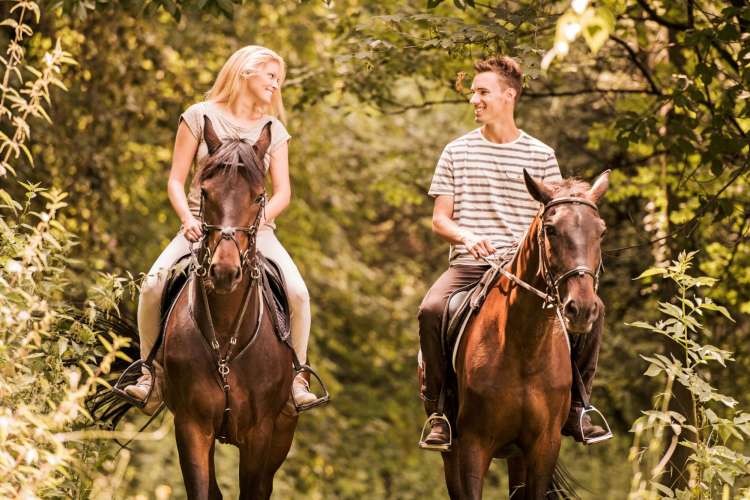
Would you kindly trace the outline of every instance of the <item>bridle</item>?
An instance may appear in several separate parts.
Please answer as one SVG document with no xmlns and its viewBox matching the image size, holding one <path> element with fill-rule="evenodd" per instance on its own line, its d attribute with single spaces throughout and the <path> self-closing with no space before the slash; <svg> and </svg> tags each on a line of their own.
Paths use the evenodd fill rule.
<svg viewBox="0 0 750 500">
<path fill-rule="evenodd" d="M 244 271 L 250 262 L 250 256 L 253 255 L 256 247 L 256 238 L 266 203 L 266 192 L 264 191 L 254 199 L 254 204 L 261 205 L 251 226 L 225 226 L 202 223 L 203 235 L 198 252 L 202 253 L 202 259 L 195 258 L 196 265 L 195 270 L 199 277 L 205 277 L 214 254 L 223 241 L 228 240 L 233 242 L 238 252 L 240 260 L 240 268 Z M 245 233 L 250 243 L 247 248 L 243 252 L 236 237 L 237 233 Z M 209 236 L 212 231 L 219 231 L 221 236 L 219 240 L 212 249 L 209 244 Z M 201 195 L 199 217 L 202 221 L 203 213 L 203 206 L 205 194 L 202 190 Z"/>
<path fill-rule="evenodd" d="M 599 278 L 603 268 L 603 262 L 600 254 L 598 265 L 595 270 L 584 264 L 578 265 L 562 273 L 558 276 L 554 276 L 551 271 L 551 265 L 549 261 L 549 256 L 545 251 L 545 240 L 546 236 L 544 228 L 544 216 L 549 209 L 560 205 L 572 204 L 583 205 L 593 209 L 598 217 L 599 214 L 598 209 L 594 203 L 582 198 L 574 197 L 564 197 L 553 199 L 543 206 L 540 216 L 541 223 L 537 234 L 542 271 L 547 287 L 546 294 L 552 296 L 553 304 L 562 305 L 559 288 L 562 283 L 569 278 L 575 276 L 582 276 L 589 275 L 593 280 L 595 294 L 598 290 L 599 282 Z"/>
<path fill-rule="evenodd" d="M 490 259 L 484 259 L 506 277 L 518 285 L 543 299 L 545 308 L 556 308 L 559 316 L 562 304 L 559 288 L 562 283 L 573 276 L 591 276 L 594 282 L 594 291 L 598 291 L 599 278 L 603 268 L 603 262 L 601 256 L 595 270 L 584 264 L 580 264 L 556 276 L 552 272 L 549 257 L 545 251 L 544 216 L 549 209 L 560 205 L 571 204 L 584 205 L 593 209 L 598 216 L 598 208 L 594 203 L 583 198 L 575 197 L 561 197 L 550 201 L 543 206 L 538 216 L 541 222 L 538 229 L 537 237 L 540 255 L 540 263 L 547 290 L 542 291 L 517 277 L 497 262 Z"/>
<path fill-rule="evenodd" d="M 216 366 L 219 384 L 224 393 L 225 405 L 218 437 L 220 441 L 226 439 L 228 416 L 231 410 L 229 402 L 229 377 L 231 361 L 247 350 L 258 337 L 263 319 L 263 297 L 260 265 L 256 252 L 257 236 L 266 202 L 266 192 L 264 191 L 256 197 L 254 204 L 260 205 L 252 226 L 223 226 L 203 223 L 203 234 L 200 246 L 193 253 L 191 269 L 195 276 L 190 282 L 190 287 L 197 286 L 199 290 L 207 325 L 207 340 L 203 334 L 199 336 L 205 343 Z M 205 285 L 211 260 L 219 245 L 226 240 L 232 241 L 237 249 L 240 259 L 240 266 L 243 271 L 250 265 L 250 282 L 243 297 L 240 310 L 236 317 L 226 352 L 222 355 L 221 348 L 216 335 Z M 253 288 L 256 292 L 258 312 L 255 329 L 246 345 L 239 352 L 235 352 L 241 327 L 249 304 Z M 250 244 L 243 252 L 235 236 L 240 232 L 246 233 Z M 208 242 L 211 231 L 220 231 L 221 237 L 212 250 Z M 205 193 L 201 190 L 201 200 L 199 216 L 202 220 Z M 195 310 L 192 304 L 193 291 L 190 295 L 190 311 Z M 200 327 L 192 312 L 196 324 L 200 331 Z M 197 258 L 202 251 L 202 259 Z"/>
</svg>

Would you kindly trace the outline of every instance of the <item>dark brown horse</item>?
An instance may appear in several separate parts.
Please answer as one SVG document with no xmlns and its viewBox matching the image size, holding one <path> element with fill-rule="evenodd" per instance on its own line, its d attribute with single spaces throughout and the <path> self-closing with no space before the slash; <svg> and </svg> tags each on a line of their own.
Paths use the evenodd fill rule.
<svg viewBox="0 0 750 500">
<path fill-rule="evenodd" d="M 165 375 L 165 402 L 174 415 L 176 437 L 182 471 L 188 498 L 195 499 L 221 498 L 214 470 L 215 440 L 233 444 L 240 449 L 239 482 L 241 499 L 265 499 L 271 496 L 274 475 L 286 457 L 292 442 L 297 420 L 296 413 L 283 411 L 289 399 L 293 374 L 292 350 L 275 335 L 270 314 L 259 285 L 259 271 L 255 253 L 255 237 L 261 218 L 262 202 L 265 198 L 263 158 L 271 141 L 270 124 L 265 126 L 255 145 L 235 140 L 222 145 L 206 117 L 203 135 L 211 156 L 201 170 L 202 214 L 205 229 L 201 265 L 177 298 L 165 325 L 163 363 Z"/>
<path fill-rule="evenodd" d="M 451 499 L 481 499 L 484 478 L 493 457 L 508 458 L 510 491 L 513 499 L 540 499 L 557 494 L 550 494 L 561 441 L 561 429 L 570 409 L 572 376 L 570 349 L 560 320 L 571 334 L 586 334 L 602 313 L 602 305 L 595 291 L 601 257 L 599 243 L 605 227 L 595 205 L 608 187 L 608 172 L 600 176 L 592 187 L 580 181 L 565 181 L 552 187 L 535 181 L 524 171 L 528 192 L 544 206 L 531 225 L 514 258 L 506 269 L 516 278 L 503 275 L 489 293 L 483 306 L 466 330 L 455 360 L 458 393 L 457 436 L 450 452 L 443 453 L 446 480 Z M 554 307 L 545 309 L 543 298 L 519 285 L 519 280 L 558 299 L 559 319 Z"/>
</svg>

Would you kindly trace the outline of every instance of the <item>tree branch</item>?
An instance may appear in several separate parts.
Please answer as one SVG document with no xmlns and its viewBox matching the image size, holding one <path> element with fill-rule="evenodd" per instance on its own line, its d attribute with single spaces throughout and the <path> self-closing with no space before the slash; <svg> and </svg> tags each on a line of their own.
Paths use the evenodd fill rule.
<svg viewBox="0 0 750 500">
<path fill-rule="evenodd" d="M 662 92 L 645 64 L 640 59 L 636 51 L 624 40 L 614 35 L 610 35 L 611 39 L 623 47 L 627 51 L 632 62 L 635 64 L 646 79 L 651 87 L 652 91 L 655 95 L 662 95 Z"/>
<path fill-rule="evenodd" d="M 627 89 L 605 88 L 592 88 L 588 89 L 583 89 L 559 91 L 540 92 L 530 91 L 524 91 L 521 96 L 527 96 L 533 98 L 544 98 L 551 97 L 574 96 L 597 93 L 609 93 L 632 94 L 662 95 L 661 94 L 650 89 Z"/>
<path fill-rule="evenodd" d="M 661 25 L 677 31 L 683 31 L 691 28 L 692 26 L 688 24 L 670 21 L 658 15 L 654 9 L 644 0 L 637 0 L 638 3 L 649 16 L 650 19 L 656 22 Z"/>
</svg>

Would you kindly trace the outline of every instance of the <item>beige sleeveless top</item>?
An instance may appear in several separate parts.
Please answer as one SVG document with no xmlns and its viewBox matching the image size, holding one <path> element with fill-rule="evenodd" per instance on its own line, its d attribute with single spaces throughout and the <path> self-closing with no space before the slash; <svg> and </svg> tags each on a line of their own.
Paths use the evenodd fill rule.
<svg viewBox="0 0 750 500">
<path fill-rule="evenodd" d="M 262 129 L 267 123 L 271 122 L 271 144 L 263 159 L 267 173 L 271 157 L 276 148 L 291 138 L 283 124 L 276 117 L 265 115 L 251 126 L 239 122 L 213 102 L 205 101 L 191 105 L 180 117 L 178 123 L 184 121 L 199 144 L 194 160 L 190 188 L 187 198 L 189 208 L 192 214 L 197 217 L 200 209 L 200 188 L 198 184 L 198 171 L 203 161 L 208 155 L 208 150 L 203 137 L 204 116 L 208 116 L 218 136 L 222 141 L 230 139 L 244 139 L 251 143 L 256 142 Z"/>
</svg>

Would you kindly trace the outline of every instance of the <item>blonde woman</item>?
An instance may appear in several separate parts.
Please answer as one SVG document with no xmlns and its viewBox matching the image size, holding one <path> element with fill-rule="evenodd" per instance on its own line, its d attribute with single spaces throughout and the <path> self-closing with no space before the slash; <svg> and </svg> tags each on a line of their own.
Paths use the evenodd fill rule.
<svg viewBox="0 0 750 500">
<path fill-rule="evenodd" d="M 160 303 L 168 269 L 182 256 L 190 252 L 190 244 L 199 240 L 202 234 L 202 225 L 199 219 L 200 189 L 197 183 L 197 175 L 193 175 L 189 193 L 185 195 L 185 183 L 193 164 L 199 165 L 208 154 L 207 146 L 203 140 L 204 115 L 209 117 L 220 140 L 245 139 L 252 143 L 256 141 L 264 125 L 270 121 L 272 142 L 264 159 L 265 166 L 271 177 L 272 194 L 265 208 L 265 217 L 257 236 L 257 247 L 263 255 L 278 263 L 285 277 L 291 310 L 291 332 L 292 344 L 301 363 L 306 363 L 306 353 L 311 321 L 309 297 L 305 283 L 291 258 L 276 237 L 274 221 L 290 203 L 291 192 L 288 165 L 288 143 L 290 136 L 282 122 L 285 118 L 281 89 L 285 76 L 285 61 L 272 50 L 259 46 L 246 46 L 233 54 L 224 65 L 204 101 L 191 106 L 180 116 L 168 185 L 168 196 L 182 223 L 181 231 L 169 244 L 154 263 L 142 285 L 138 308 L 138 322 L 142 359 L 146 359 L 158 336 L 160 325 Z M 294 380 L 292 389 L 296 404 L 308 404 L 317 400 L 301 373 Z M 146 369 L 136 384 L 125 387 L 125 392 L 136 399 L 144 400 L 153 382 Z"/>
</svg>

